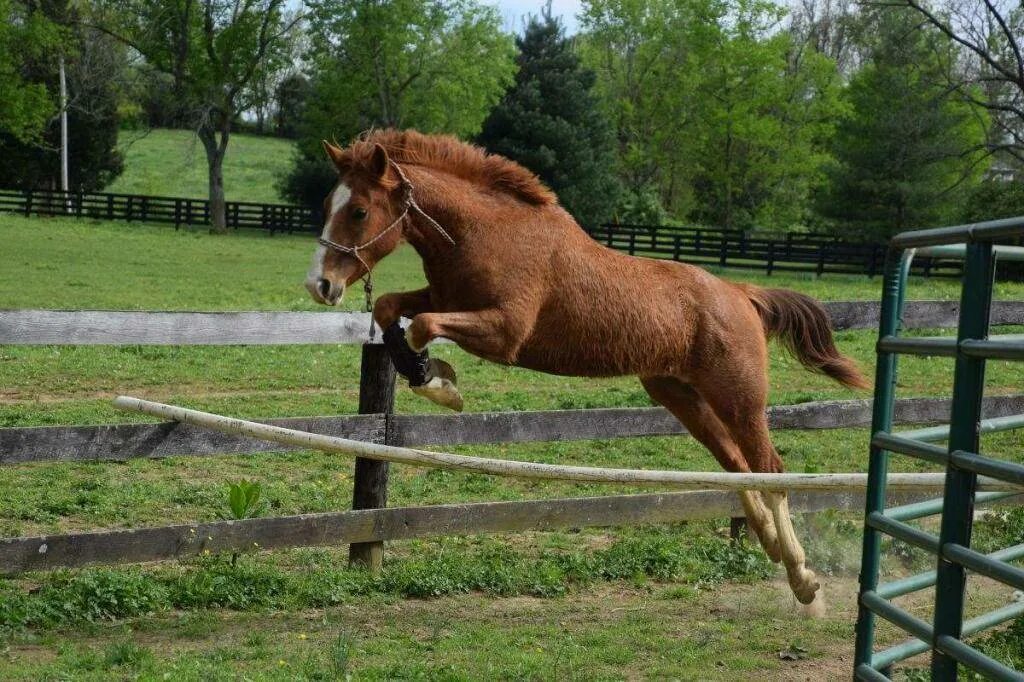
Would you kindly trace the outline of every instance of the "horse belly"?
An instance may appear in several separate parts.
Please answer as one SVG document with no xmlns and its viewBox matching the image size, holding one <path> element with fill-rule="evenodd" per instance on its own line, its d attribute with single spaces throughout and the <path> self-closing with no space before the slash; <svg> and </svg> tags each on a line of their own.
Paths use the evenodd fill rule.
<svg viewBox="0 0 1024 682">
<path fill-rule="evenodd" d="M 563 320 L 549 325 L 537 324 L 537 331 L 521 347 L 514 364 L 529 369 L 562 376 L 606 377 L 633 375 L 668 374 L 678 375 L 683 372 L 685 352 L 678 342 L 682 340 L 681 330 L 669 335 L 650 329 L 630 328 L 626 325 L 611 325 L 592 322 L 578 327 Z"/>
</svg>

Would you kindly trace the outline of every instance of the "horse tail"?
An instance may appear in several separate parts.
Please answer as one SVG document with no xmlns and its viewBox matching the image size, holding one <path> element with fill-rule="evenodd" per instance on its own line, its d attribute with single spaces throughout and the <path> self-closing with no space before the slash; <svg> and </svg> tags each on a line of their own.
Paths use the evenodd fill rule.
<svg viewBox="0 0 1024 682">
<path fill-rule="evenodd" d="M 833 331 L 828 313 L 818 301 L 806 295 L 786 289 L 774 289 L 745 286 L 746 294 L 757 310 L 768 338 L 776 338 L 807 368 L 812 371 L 822 373 L 851 388 L 860 389 L 870 388 L 870 384 L 852 359 L 839 352 L 834 343 Z"/>
</svg>

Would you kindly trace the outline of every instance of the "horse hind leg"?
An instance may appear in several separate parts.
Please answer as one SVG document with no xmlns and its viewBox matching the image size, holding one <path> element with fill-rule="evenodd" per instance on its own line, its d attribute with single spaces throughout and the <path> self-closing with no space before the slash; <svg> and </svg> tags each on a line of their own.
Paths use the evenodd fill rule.
<svg viewBox="0 0 1024 682">
<path fill-rule="evenodd" d="M 703 393 L 746 457 L 746 462 L 754 472 L 782 472 L 782 463 L 772 443 L 764 410 L 764 400 L 753 400 L 764 393 L 756 390 L 745 391 L 743 387 L 731 386 L 728 394 L 711 392 Z M 806 555 L 796 535 L 789 512 L 786 492 L 766 492 L 763 496 L 768 503 L 778 535 L 783 564 L 786 569 L 789 585 L 800 604 L 808 605 L 815 601 L 820 585 L 815 573 L 806 567 Z"/>
<path fill-rule="evenodd" d="M 652 398 L 667 409 L 686 427 L 690 434 L 708 449 L 725 470 L 733 472 L 749 472 L 750 468 L 729 432 L 715 414 L 705 399 L 691 387 L 675 377 L 641 378 L 641 383 Z M 768 556 L 773 562 L 778 563 L 782 557 L 779 540 L 772 515 L 761 496 L 755 491 L 740 491 L 739 496 L 749 525 Z"/>
</svg>

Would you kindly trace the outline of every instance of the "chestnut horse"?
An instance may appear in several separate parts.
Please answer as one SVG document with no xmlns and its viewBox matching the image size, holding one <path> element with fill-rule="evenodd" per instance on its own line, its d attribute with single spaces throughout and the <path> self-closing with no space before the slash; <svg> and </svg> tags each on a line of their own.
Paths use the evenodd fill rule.
<svg viewBox="0 0 1024 682">
<path fill-rule="evenodd" d="M 855 364 L 835 348 L 828 315 L 818 302 L 797 292 L 727 282 L 697 267 L 676 262 L 628 256 L 600 245 L 586 234 L 535 175 L 515 163 L 447 136 L 430 136 L 411 131 L 384 130 L 367 133 L 345 150 L 323 143 L 340 179 L 325 202 L 325 226 L 306 284 L 315 301 L 336 306 L 348 288 L 406 240 L 422 259 L 428 286 L 417 291 L 382 295 L 373 307 L 373 318 L 385 332 L 385 345 L 415 391 L 455 410 L 463 406 L 451 368 L 425 354 L 429 341 L 444 336 L 469 353 L 491 361 L 554 374 L 593 377 L 636 375 L 653 400 L 667 408 L 728 472 L 783 472 L 783 464 L 771 441 L 766 417 L 768 337 L 778 338 L 810 370 L 824 373 L 852 389 L 869 386 Z M 784 562 L 790 586 L 800 603 L 812 603 L 820 586 L 793 531 L 785 492 L 740 492 L 748 522 L 771 560 Z M 396 324 L 402 316 L 412 319 L 406 333 Z"/>
</svg>

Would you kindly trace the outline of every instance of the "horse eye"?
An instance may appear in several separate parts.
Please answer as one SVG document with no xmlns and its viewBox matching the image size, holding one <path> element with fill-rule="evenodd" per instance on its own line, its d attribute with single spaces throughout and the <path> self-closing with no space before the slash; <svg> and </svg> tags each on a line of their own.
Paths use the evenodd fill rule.
<svg viewBox="0 0 1024 682">
<path fill-rule="evenodd" d="M 353 208 L 352 215 L 353 219 L 359 221 L 363 220 L 367 217 L 367 213 L 366 209 L 362 208 Z"/>
</svg>

